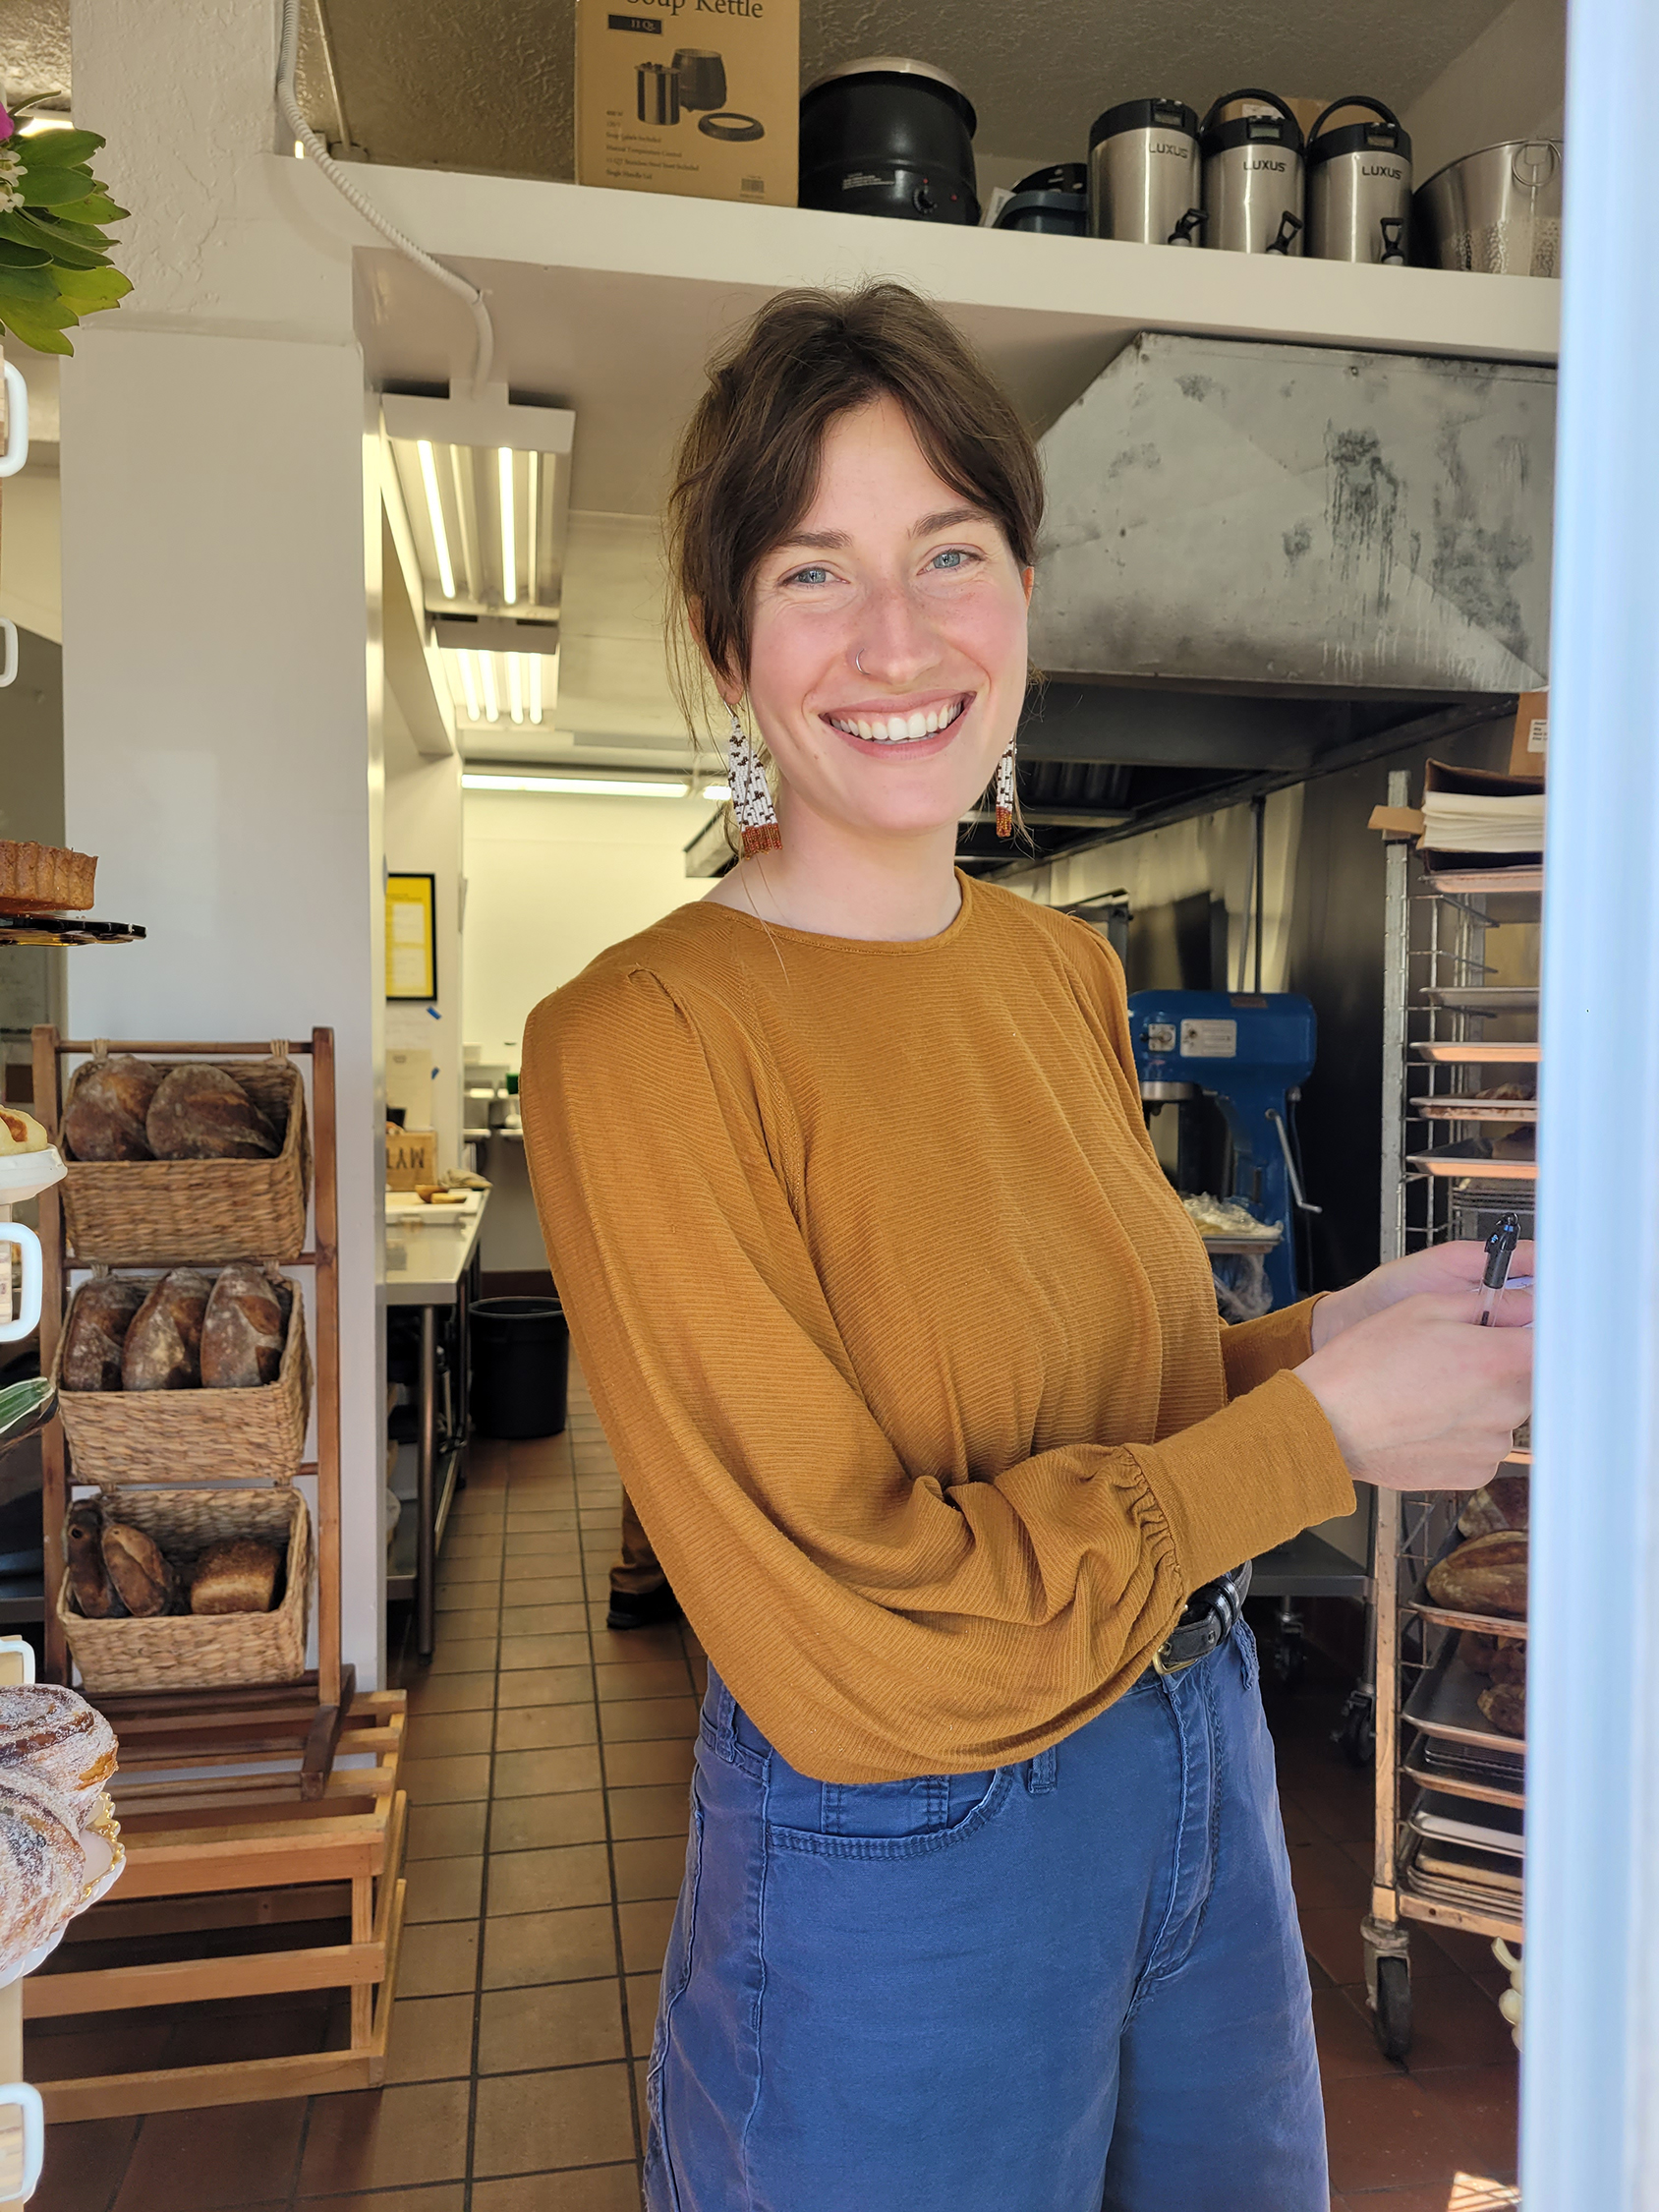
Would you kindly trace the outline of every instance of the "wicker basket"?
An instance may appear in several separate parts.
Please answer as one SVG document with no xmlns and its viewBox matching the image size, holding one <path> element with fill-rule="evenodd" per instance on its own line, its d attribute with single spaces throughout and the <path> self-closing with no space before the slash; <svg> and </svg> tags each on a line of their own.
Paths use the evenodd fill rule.
<svg viewBox="0 0 1659 2212">
<path fill-rule="evenodd" d="M 286 1119 L 284 1140 L 275 1157 L 251 1160 L 81 1162 L 65 1151 L 68 1174 L 63 1188 L 67 1236 L 76 1258 L 134 1264 L 242 1258 L 292 1260 L 303 1250 L 312 1170 L 303 1086 L 297 1068 L 280 1050 L 269 1059 L 209 1062 L 233 1077 L 270 1119 Z M 90 1065 L 86 1061 L 74 1073 L 65 1097 L 66 1111 Z M 183 1062 L 155 1062 L 162 1076 Z"/>
<path fill-rule="evenodd" d="M 271 1612 L 90 1620 L 75 1609 L 66 1573 L 55 1608 L 88 1696 L 142 1691 L 194 1690 L 296 1681 L 305 1671 L 311 1591 L 310 1519 L 299 1491 L 285 1486 L 265 1490 L 120 1490 L 106 1500 L 106 1512 L 146 1532 L 176 1561 L 189 1560 L 219 1539 L 249 1537 L 288 1546 L 282 1596 Z"/>
<path fill-rule="evenodd" d="M 302 1301 L 296 1284 L 278 1378 L 268 1385 L 237 1389 L 200 1388 L 160 1391 L 71 1392 L 61 1389 L 64 1355 L 82 1286 L 70 1307 L 53 1365 L 52 1377 L 59 1386 L 58 1410 L 73 1453 L 74 1480 L 101 1484 L 131 1483 L 178 1484 L 252 1479 L 286 1481 L 300 1468 L 310 1413 L 312 1374 Z"/>
</svg>

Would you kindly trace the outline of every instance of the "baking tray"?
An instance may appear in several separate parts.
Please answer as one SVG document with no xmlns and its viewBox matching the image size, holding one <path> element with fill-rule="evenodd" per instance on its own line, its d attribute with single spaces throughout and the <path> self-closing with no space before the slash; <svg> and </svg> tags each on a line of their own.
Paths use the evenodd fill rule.
<svg viewBox="0 0 1659 2212">
<path fill-rule="evenodd" d="M 1424 1060 L 1447 1065 L 1506 1065 L 1538 1064 L 1541 1058 L 1541 1045 L 1537 1043 L 1504 1043 L 1484 1044 L 1461 1042 L 1416 1041 L 1410 1049 Z"/>
<path fill-rule="evenodd" d="M 1483 1099 L 1470 1095 L 1441 1095 L 1408 1101 L 1408 1111 L 1413 1118 L 1451 1122 L 1523 1124 L 1535 1124 L 1538 1117 L 1537 1099 Z"/>
<path fill-rule="evenodd" d="M 1411 1892 L 1441 1904 L 1518 1924 L 1521 1916 L 1522 1897 L 1520 1881 L 1504 1870 L 1500 1881 L 1499 1869 L 1482 1854 L 1462 1851 L 1452 1845 L 1427 1846 L 1415 1831 L 1407 1831 L 1399 1861 L 1402 1886 Z"/>
<path fill-rule="evenodd" d="M 1404 1708 L 1402 1717 L 1427 1736 L 1523 1755 L 1526 1741 L 1498 1732 L 1480 1711 L 1477 1699 L 1487 1680 L 1473 1672 L 1451 1646 L 1436 1666 L 1421 1676 Z"/>
<path fill-rule="evenodd" d="M 1427 1152 L 1408 1155 L 1407 1164 L 1421 1173 L 1443 1179 L 1472 1179 L 1523 1183 L 1537 1182 L 1538 1170 L 1537 1161 L 1503 1161 L 1469 1155 L 1459 1147 L 1441 1147 Z"/>
<path fill-rule="evenodd" d="M 1524 1755 L 1494 1752 L 1419 1734 L 1412 1741 L 1402 1768 L 1407 1777 L 1425 1787 L 1492 1804 L 1524 1808 L 1525 1768 Z"/>
<path fill-rule="evenodd" d="M 1543 888 L 1543 869 L 1541 863 L 1530 861 L 1526 863 L 1483 869 L 1466 868 L 1426 872 L 1422 879 L 1423 888 L 1433 894 L 1459 896 L 1504 892 L 1515 894 L 1541 893 Z"/>
<path fill-rule="evenodd" d="M 1533 1011 L 1539 1006 L 1539 987 L 1535 985 L 1458 985 L 1425 987 L 1421 996 L 1432 1004 L 1450 1011 L 1491 1015 Z"/>
<path fill-rule="evenodd" d="M 1420 1795 L 1410 1814 L 1409 1825 L 1436 1851 L 1448 1845 L 1517 1862 L 1524 1856 L 1524 1826 L 1518 1809 L 1488 1804 L 1480 1808 L 1431 1787 Z M 1469 1834 L 1447 1833 L 1450 1828 L 1467 1829 Z"/>
</svg>

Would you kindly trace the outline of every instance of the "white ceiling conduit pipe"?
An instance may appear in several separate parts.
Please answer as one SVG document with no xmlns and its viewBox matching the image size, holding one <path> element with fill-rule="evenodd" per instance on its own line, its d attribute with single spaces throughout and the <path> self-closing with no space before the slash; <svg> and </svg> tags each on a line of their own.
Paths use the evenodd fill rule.
<svg viewBox="0 0 1659 2212">
<path fill-rule="evenodd" d="M 476 346 L 470 396 L 482 399 L 493 366 L 494 334 L 491 318 L 481 290 L 427 253 L 378 210 L 345 167 L 335 161 L 299 107 L 296 83 L 300 0 L 283 0 L 281 38 L 276 88 L 277 105 L 287 127 L 324 176 L 369 223 L 378 230 L 398 252 L 466 303 L 475 322 Z"/>
<path fill-rule="evenodd" d="M 1659 81 L 1659 13 L 1650 0 L 1575 0 L 1570 9 L 1564 276 L 1542 985 L 1543 1054 L 1528 1734 L 1521 2196 L 1527 2212 L 1652 2212 L 1659 2203 L 1659 556 L 1654 542 L 1659 432 L 1653 380 L 1659 354 L 1659 287 L 1653 282 L 1647 148 L 1639 133 L 1608 127 L 1607 87 Z"/>
</svg>

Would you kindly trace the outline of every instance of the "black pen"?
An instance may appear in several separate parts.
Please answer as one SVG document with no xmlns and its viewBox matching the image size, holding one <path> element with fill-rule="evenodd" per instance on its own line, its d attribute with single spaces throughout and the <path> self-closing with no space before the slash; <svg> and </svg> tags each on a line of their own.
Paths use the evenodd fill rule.
<svg viewBox="0 0 1659 2212">
<path fill-rule="evenodd" d="M 1512 1261 L 1520 1236 L 1519 1224 L 1515 1212 L 1504 1215 L 1486 1242 L 1487 1260 L 1484 1272 L 1478 1325 L 1493 1326 L 1506 1286 Z"/>
</svg>

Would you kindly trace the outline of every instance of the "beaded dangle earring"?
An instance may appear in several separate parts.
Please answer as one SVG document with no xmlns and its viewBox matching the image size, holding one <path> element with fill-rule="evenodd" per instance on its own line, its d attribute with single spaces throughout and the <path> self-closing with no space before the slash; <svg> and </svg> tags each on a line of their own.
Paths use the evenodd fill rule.
<svg viewBox="0 0 1659 2212">
<path fill-rule="evenodd" d="M 1001 839 L 1012 838 L 1014 822 L 1016 740 L 1011 740 L 999 761 L 995 781 L 996 834 Z"/>
<path fill-rule="evenodd" d="M 727 743 L 728 782 L 734 813 L 741 835 L 742 855 L 745 859 L 781 848 L 780 831 L 765 773 L 734 707 L 728 703 L 731 728 Z"/>
</svg>

